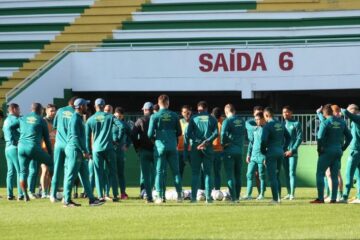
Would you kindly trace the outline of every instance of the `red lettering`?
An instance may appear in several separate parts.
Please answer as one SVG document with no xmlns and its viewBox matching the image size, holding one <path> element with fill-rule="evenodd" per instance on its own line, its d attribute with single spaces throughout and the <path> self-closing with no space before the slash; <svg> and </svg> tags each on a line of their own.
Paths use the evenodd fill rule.
<svg viewBox="0 0 360 240">
<path fill-rule="evenodd" d="M 256 71 L 258 67 L 260 67 L 262 71 L 267 71 L 267 69 L 263 56 L 261 52 L 257 52 L 259 53 L 256 53 L 253 64 L 251 71 Z"/>
<path fill-rule="evenodd" d="M 284 52 L 280 54 L 279 59 L 279 65 L 280 69 L 284 71 L 288 71 L 293 69 L 294 65 L 293 60 L 292 62 L 293 54 L 290 52 Z"/>
<path fill-rule="evenodd" d="M 223 68 L 224 72 L 229 71 L 226 61 L 224 54 L 220 53 L 222 54 L 218 54 L 218 57 L 217 57 L 213 71 L 216 72 L 220 69 L 218 68 Z"/>
<path fill-rule="evenodd" d="M 203 65 L 198 68 L 203 72 L 208 72 L 212 71 L 213 67 L 212 61 L 211 61 L 213 58 L 214 57 L 210 54 L 201 54 L 199 58 L 200 64 L 202 64 Z"/>
<path fill-rule="evenodd" d="M 237 71 L 248 71 L 250 69 L 251 65 L 251 58 L 249 54 L 247 53 L 237 53 Z"/>
</svg>

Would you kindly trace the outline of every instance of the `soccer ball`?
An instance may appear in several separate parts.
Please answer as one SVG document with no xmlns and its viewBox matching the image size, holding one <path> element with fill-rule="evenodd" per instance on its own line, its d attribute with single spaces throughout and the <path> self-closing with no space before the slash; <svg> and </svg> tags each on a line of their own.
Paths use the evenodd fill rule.
<svg viewBox="0 0 360 240">
<path fill-rule="evenodd" d="M 57 192 L 56 195 L 57 200 L 58 199 L 62 199 L 63 197 L 63 192 Z"/>
<path fill-rule="evenodd" d="M 158 195 L 156 191 L 154 190 L 153 189 L 152 194 L 153 199 L 157 199 L 158 197 Z"/>
<path fill-rule="evenodd" d="M 205 191 L 200 189 L 199 189 L 197 193 L 197 201 L 205 201 L 206 197 L 205 196 Z"/>
<path fill-rule="evenodd" d="M 184 200 L 190 200 L 191 198 L 191 190 L 184 190 L 183 194 Z"/>
<path fill-rule="evenodd" d="M 224 197 L 223 193 L 219 190 L 213 190 L 211 196 L 212 194 L 212 197 L 213 199 L 218 201 L 222 201 Z"/>
<path fill-rule="evenodd" d="M 166 200 L 173 201 L 177 200 L 178 195 L 176 191 L 172 190 L 168 190 L 170 191 L 166 191 L 165 196 Z"/>
</svg>

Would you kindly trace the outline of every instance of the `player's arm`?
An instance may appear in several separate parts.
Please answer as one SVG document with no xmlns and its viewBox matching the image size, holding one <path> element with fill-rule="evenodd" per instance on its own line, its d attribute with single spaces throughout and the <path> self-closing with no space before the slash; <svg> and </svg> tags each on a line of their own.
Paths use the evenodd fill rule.
<svg viewBox="0 0 360 240">
<path fill-rule="evenodd" d="M 47 150 L 47 151 L 49 155 L 52 155 L 52 147 L 49 135 L 48 127 L 46 121 L 43 119 L 41 119 L 42 131 L 43 135 L 43 139 L 45 143 Z"/>
<path fill-rule="evenodd" d="M 151 115 L 149 125 L 148 132 L 147 134 L 149 139 L 154 139 L 155 137 L 155 128 L 156 122 L 155 124 L 156 120 L 155 115 Z"/>
<path fill-rule="evenodd" d="M 301 124 L 302 123 L 298 122 L 295 127 L 296 135 L 296 140 L 295 142 L 291 147 L 290 151 L 293 153 L 297 153 L 298 149 L 302 142 L 303 138 L 303 136 Z"/>
<path fill-rule="evenodd" d="M 286 129 L 285 124 L 283 124 L 284 134 L 284 144 L 283 148 L 284 152 L 287 151 L 288 148 L 291 141 L 291 137 L 289 133 Z"/>
<path fill-rule="evenodd" d="M 175 114 L 173 115 L 175 115 L 176 127 L 176 133 L 177 139 L 182 136 L 183 133 L 182 132 L 180 121 L 179 117 Z"/>
<path fill-rule="evenodd" d="M 90 153 L 91 153 L 92 139 L 92 134 L 91 123 L 91 119 L 92 118 L 88 119 L 85 125 L 85 141 L 86 147 L 85 145 L 86 150 L 85 152 Z M 84 151 L 82 152 L 84 153 Z"/>
<path fill-rule="evenodd" d="M 317 146 L 319 154 L 321 154 L 322 153 L 324 149 L 323 148 L 325 136 L 327 130 L 327 126 L 326 126 L 325 122 L 321 122 L 319 128 L 317 135 Z"/>
<path fill-rule="evenodd" d="M 220 135 L 220 141 L 221 145 L 225 147 L 229 142 L 228 135 L 228 130 L 229 126 L 228 121 L 226 118 L 223 122 Z"/>
<path fill-rule="evenodd" d="M 350 131 L 347 127 L 345 123 L 344 126 L 345 124 L 344 130 L 345 142 L 342 148 L 343 151 L 345 151 L 351 142 L 352 138 L 351 132 Z"/>
<path fill-rule="evenodd" d="M 249 142 L 253 139 L 253 134 L 254 126 L 253 126 L 248 122 L 250 121 L 246 121 L 245 123 L 245 127 L 246 129 L 247 135 Z"/>
<path fill-rule="evenodd" d="M 343 114 L 343 115 L 347 117 L 352 121 L 357 124 L 360 124 L 360 116 L 355 114 L 350 113 L 349 111 L 345 109 L 341 109 L 341 111 Z"/>
<path fill-rule="evenodd" d="M 266 124 L 263 128 L 262 134 L 261 137 L 261 153 L 265 155 L 266 155 L 267 151 L 268 142 L 269 134 L 268 124 Z"/>
<path fill-rule="evenodd" d="M 192 116 L 187 127 L 185 131 L 184 138 L 184 144 L 189 144 L 190 140 L 195 140 L 194 133 L 194 127 L 195 125 L 193 117 Z"/>
<path fill-rule="evenodd" d="M 58 110 L 54 118 L 52 128 L 54 130 L 58 129 L 57 128 L 58 120 L 59 116 L 60 112 L 59 114 L 60 110 L 59 112 Z"/>
<path fill-rule="evenodd" d="M 211 124 L 212 130 L 210 137 L 205 140 L 207 143 L 211 143 L 217 138 L 219 134 L 218 130 L 217 121 L 214 117 L 210 117 Z"/>
</svg>

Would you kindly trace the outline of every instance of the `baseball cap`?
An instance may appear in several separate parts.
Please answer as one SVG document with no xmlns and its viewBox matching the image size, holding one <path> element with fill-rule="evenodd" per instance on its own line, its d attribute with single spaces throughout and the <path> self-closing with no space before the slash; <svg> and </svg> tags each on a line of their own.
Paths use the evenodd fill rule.
<svg viewBox="0 0 360 240">
<path fill-rule="evenodd" d="M 74 102 L 74 106 L 75 108 L 79 108 L 80 106 L 89 104 L 91 102 L 88 100 L 86 100 L 82 98 L 77 98 Z"/>
<path fill-rule="evenodd" d="M 145 103 L 144 104 L 142 110 L 152 109 L 153 108 L 153 104 L 151 102 L 147 102 Z"/>
<path fill-rule="evenodd" d="M 95 105 L 98 106 L 105 106 L 105 100 L 101 98 L 99 98 L 95 100 Z"/>
</svg>

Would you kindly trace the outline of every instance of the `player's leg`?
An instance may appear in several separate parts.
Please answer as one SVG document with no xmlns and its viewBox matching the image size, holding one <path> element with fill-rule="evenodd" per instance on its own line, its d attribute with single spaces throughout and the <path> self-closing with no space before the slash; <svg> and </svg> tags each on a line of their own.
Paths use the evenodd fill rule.
<svg viewBox="0 0 360 240">
<path fill-rule="evenodd" d="M 110 181 L 110 165 L 109 167 L 110 162 L 106 159 L 104 161 L 103 183 L 104 181 L 104 192 L 105 198 L 106 200 L 110 200 L 110 190 L 111 186 Z"/>
<path fill-rule="evenodd" d="M 146 192 L 146 198 L 148 203 L 153 202 L 152 193 L 152 185 L 153 165 L 153 153 L 149 151 L 145 150 L 140 150 L 139 153 L 141 168 L 141 172 L 143 179 L 144 188 Z"/>
<path fill-rule="evenodd" d="M 24 199 L 25 201 L 29 201 L 29 197 L 27 193 L 27 181 L 29 169 L 30 160 L 28 157 L 28 149 L 27 149 L 24 147 L 20 146 L 18 149 L 19 168 L 20 170 L 20 181 L 19 179 L 21 189 L 24 195 Z"/>
<path fill-rule="evenodd" d="M 104 152 L 93 152 L 93 158 L 95 177 L 95 183 L 97 194 L 99 199 L 104 199 L 104 184 L 103 180 L 104 170 Z"/>
<path fill-rule="evenodd" d="M 14 200 L 15 198 L 13 194 L 13 183 L 14 179 L 16 176 L 16 171 L 15 167 L 11 158 L 11 152 L 10 148 L 12 147 L 7 147 L 5 151 L 6 160 L 7 168 L 6 186 L 7 192 L 7 199 L 10 200 Z"/>
<path fill-rule="evenodd" d="M 247 193 L 244 199 L 250 199 L 252 198 L 253 182 L 253 177 L 255 170 L 255 166 L 257 165 L 255 161 L 250 161 L 247 168 L 247 175 L 246 173 L 247 181 Z"/>
<path fill-rule="evenodd" d="M 165 153 L 162 151 L 158 151 L 158 149 L 155 149 L 156 167 L 155 187 L 157 194 L 157 196 L 156 203 L 160 203 L 164 201 L 165 201 L 165 192 L 164 187 L 165 189 L 164 182 L 165 174 L 166 162 Z"/>
<path fill-rule="evenodd" d="M 242 180 L 241 182 L 241 177 L 242 159 L 242 154 L 235 154 L 234 156 L 233 154 L 234 162 L 234 175 L 235 185 L 236 201 L 240 199 L 241 190 Z"/>
<path fill-rule="evenodd" d="M 119 187 L 117 173 L 118 172 L 117 167 L 116 157 L 115 150 L 112 149 L 108 150 L 107 158 L 108 158 L 109 181 L 111 184 L 113 193 L 113 197 L 114 197 L 113 201 L 118 201 L 119 192 L 118 191 Z"/>
<path fill-rule="evenodd" d="M 128 195 L 126 193 L 126 188 L 125 169 L 125 152 L 121 149 L 116 152 L 117 162 L 118 180 L 120 189 L 121 197 L 121 199 L 128 199 Z"/>
<path fill-rule="evenodd" d="M 203 161 L 203 168 L 205 180 L 205 194 L 207 203 L 211 203 L 212 201 L 211 193 L 213 188 L 213 177 L 212 172 L 213 166 L 214 156 L 212 151 L 208 151 L 204 156 Z"/>
<path fill-rule="evenodd" d="M 41 171 L 40 182 L 42 191 L 41 196 L 41 198 L 47 198 L 48 194 L 48 169 L 46 165 L 45 164 L 41 164 L 40 167 L 41 167 Z"/>
<path fill-rule="evenodd" d="M 197 192 L 199 188 L 200 174 L 201 170 L 202 158 L 201 152 L 195 149 L 192 149 L 190 153 L 191 161 L 191 170 L 192 174 L 191 187 L 191 200 L 192 202 L 196 202 L 197 200 Z"/>
<path fill-rule="evenodd" d="M 273 202 L 278 202 L 279 198 L 278 192 L 279 188 L 279 186 L 277 180 L 277 167 L 278 159 L 274 157 L 267 157 L 266 161 L 267 171 L 270 183 L 272 194 Z"/>
<path fill-rule="evenodd" d="M 28 185 L 29 192 L 28 194 L 31 199 L 33 199 L 37 198 L 37 197 L 35 193 L 36 188 L 36 184 L 38 177 L 38 163 L 35 159 L 31 159 L 29 163 L 29 172 L 27 181 Z"/>
<path fill-rule="evenodd" d="M 93 159 L 89 159 L 88 164 L 89 177 L 90 185 L 92 192 L 94 191 L 95 185 L 95 176 L 94 163 Z"/>
<path fill-rule="evenodd" d="M 341 162 L 339 162 L 338 180 L 338 185 L 337 200 L 340 200 L 343 194 L 343 188 L 344 188 L 343 184 L 343 180 L 341 172 Z"/>
<path fill-rule="evenodd" d="M 327 184 L 327 199 L 324 199 L 330 201 L 331 197 L 332 181 L 331 176 L 330 169 L 328 168 L 325 173 L 326 180 Z"/>
<path fill-rule="evenodd" d="M 54 169 L 53 176 L 51 182 L 50 199 L 53 203 L 54 202 L 57 200 L 56 197 L 56 193 L 57 193 L 60 180 L 64 177 L 65 159 L 65 151 L 64 147 L 55 145 L 54 152 Z"/>
<path fill-rule="evenodd" d="M 90 185 L 89 176 L 88 165 L 86 164 L 86 160 L 83 160 L 82 157 L 81 155 L 79 166 L 79 171 L 78 169 L 80 179 L 84 188 L 85 193 L 90 201 L 94 201 L 95 199 Z"/>
<path fill-rule="evenodd" d="M 265 170 L 266 172 L 264 164 L 261 162 L 257 164 L 259 176 L 260 184 L 260 192 L 258 197 L 257 200 L 261 200 L 264 199 L 265 193 Z"/>
<path fill-rule="evenodd" d="M 316 181 L 318 194 L 318 198 L 317 198 L 320 202 L 323 201 L 324 201 L 324 180 L 325 174 L 329 166 L 328 158 L 328 154 L 327 154 L 324 153 L 319 156 L 317 164 L 316 177 Z"/>
<path fill-rule="evenodd" d="M 181 178 L 182 180 L 184 171 L 186 165 L 185 160 L 183 155 L 183 151 L 179 151 L 178 153 L 179 165 L 179 170 Z"/>
<path fill-rule="evenodd" d="M 72 203 L 71 194 L 72 194 L 72 190 L 74 183 L 75 179 L 78 175 L 78 173 L 82 159 L 81 153 L 74 149 L 70 148 L 65 148 L 66 157 L 65 161 L 66 167 L 64 178 L 64 185 L 63 189 L 64 189 L 63 193 L 64 197 L 64 205 L 68 205 Z"/>
<path fill-rule="evenodd" d="M 333 202 L 335 201 L 336 203 L 338 188 L 339 183 L 338 178 L 340 167 L 340 161 L 341 155 L 340 157 L 331 161 L 330 169 L 332 181 L 331 197 L 331 201 Z"/>
<path fill-rule="evenodd" d="M 281 199 L 281 194 L 282 190 L 280 178 L 281 169 L 283 165 L 283 159 L 285 158 L 281 157 L 278 157 L 277 160 L 277 167 L 276 174 L 278 187 L 278 191 L 279 199 Z"/>
<path fill-rule="evenodd" d="M 289 199 L 290 197 L 291 192 L 290 181 L 290 158 L 285 157 L 283 161 L 283 165 L 285 176 L 285 183 L 287 190 L 287 195 L 282 199 Z"/>
<path fill-rule="evenodd" d="M 231 196 L 232 201 L 236 201 L 236 195 L 234 174 L 235 170 L 234 172 L 235 161 L 232 154 L 226 153 L 225 152 L 224 161 L 224 167 L 226 174 L 226 178 L 227 186 Z"/>
<path fill-rule="evenodd" d="M 8 153 L 11 160 L 15 169 L 16 173 L 16 182 L 18 194 L 18 200 L 22 200 L 24 197 L 24 195 L 21 189 L 20 184 L 20 169 L 18 155 L 18 148 L 16 147 L 11 147 L 6 150 L 6 153 Z"/>
<path fill-rule="evenodd" d="M 296 181 L 296 172 L 298 159 L 297 155 L 295 158 L 294 156 L 289 158 L 289 167 L 290 185 L 290 200 L 294 199 L 295 195 Z"/>
<path fill-rule="evenodd" d="M 174 151 L 169 151 L 168 154 L 167 159 L 172 173 L 174 178 L 174 183 L 178 196 L 178 201 L 182 201 L 183 200 L 182 193 L 182 179 L 180 174 L 179 165 L 180 165 L 179 163 L 178 154 L 176 150 Z"/>
<path fill-rule="evenodd" d="M 217 152 L 214 152 L 214 189 L 216 190 L 220 190 L 221 186 L 221 165 L 222 163 L 223 153 L 219 151 L 215 151 Z"/>
</svg>

